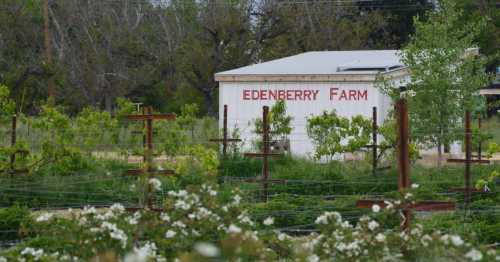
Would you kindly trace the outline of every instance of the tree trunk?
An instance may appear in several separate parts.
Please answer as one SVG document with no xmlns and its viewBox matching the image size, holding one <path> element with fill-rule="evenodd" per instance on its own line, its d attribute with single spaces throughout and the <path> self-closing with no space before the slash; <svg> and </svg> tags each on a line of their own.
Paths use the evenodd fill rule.
<svg viewBox="0 0 500 262">
<path fill-rule="evenodd" d="M 437 166 L 440 167 L 442 166 L 442 144 L 440 140 L 439 140 L 437 148 L 438 152 Z"/>
<path fill-rule="evenodd" d="M 215 104 L 213 92 L 209 91 L 205 91 L 204 94 L 207 108 L 207 112 L 208 116 L 215 117 L 216 117 L 216 111 L 214 110 L 214 106 Z"/>
</svg>

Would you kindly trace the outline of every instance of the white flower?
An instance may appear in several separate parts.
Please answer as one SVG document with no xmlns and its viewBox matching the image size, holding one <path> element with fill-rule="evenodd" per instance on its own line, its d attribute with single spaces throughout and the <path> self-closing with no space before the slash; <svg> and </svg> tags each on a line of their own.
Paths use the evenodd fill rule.
<svg viewBox="0 0 500 262">
<path fill-rule="evenodd" d="M 240 223 L 245 224 L 249 224 L 247 225 L 253 226 L 254 224 L 254 223 L 248 215 L 246 211 L 244 211 L 236 218 L 238 219 Z"/>
<path fill-rule="evenodd" d="M 119 240 L 122 244 L 122 247 L 125 248 L 127 241 L 128 238 L 124 231 L 120 229 L 114 224 L 108 222 L 104 222 L 101 224 L 101 228 L 111 231 L 110 232 L 109 234 L 111 238 Z"/>
<path fill-rule="evenodd" d="M 457 235 L 453 235 L 449 238 L 451 238 L 451 242 L 454 243 L 452 244 L 458 247 L 464 244 L 464 242 L 461 238 L 461 237 Z"/>
<path fill-rule="evenodd" d="M 283 233 L 279 233 L 278 235 L 278 239 L 281 241 L 285 240 L 287 237 L 287 235 Z"/>
<path fill-rule="evenodd" d="M 415 228 L 411 230 L 410 233 L 412 235 L 420 235 L 422 233 L 420 228 Z"/>
<path fill-rule="evenodd" d="M 41 215 L 36 219 L 36 222 L 41 222 L 48 221 L 51 217 L 52 219 L 53 214 L 49 213 L 45 213 Z"/>
<path fill-rule="evenodd" d="M 429 235 L 425 234 L 426 235 L 422 236 L 421 240 L 420 240 L 423 246 L 426 247 L 427 247 L 430 241 L 432 241 L 432 239 Z"/>
<path fill-rule="evenodd" d="M 449 235 L 447 234 L 443 235 L 440 237 L 440 239 L 445 245 L 447 245 L 449 244 Z"/>
<path fill-rule="evenodd" d="M 241 232 L 241 228 L 240 228 L 237 226 L 233 224 L 231 224 L 228 229 L 228 231 L 227 229 L 228 233 L 239 233 Z"/>
<path fill-rule="evenodd" d="M 172 238 L 177 234 L 176 232 L 172 230 L 168 230 L 165 234 L 165 238 Z"/>
<path fill-rule="evenodd" d="M 384 234 L 380 233 L 378 233 L 375 238 L 378 242 L 384 242 L 386 238 Z"/>
<path fill-rule="evenodd" d="M 408 200 L 409 199 L 413 197 L 413 194 L 411 193 L 406 193 L 404 197 L 404 198 Z"/>
<path fill-rule="evenodd" d="M 82 215 L 95 214 L 97 212 L 95 208 L 96 207 L 93 207 L 85 206 L 82 212 L 81 213 Z"/>
<path fill-rule="evenodd" d="M 207 257 L 215 257 L 219 255 L 219 250 L 217 247 L 210 243 L 206 243 L 203 242 L 195 244 L 194 249 L 201 255 Z"/>
<path fill-rule="evenodd" d="M 389 201 L 384 201 L 384 202 L 386 205 L 386 209 L 390 210 L 391 209 L 394 207 L 393 203 Z"/>
<path fill-rule="evenodd" d="M 368 223 L 368 228 L 373 231 L 374 230 L 380 225 L 375 221 L 374 222 L 373 220 Z"/>
<path fill-rule="evenodd" d="M 170 216 L 169 218 L 168 214 L 164 213 L 161 213 L 160 218 L 162 220 L 168 222 L 170 221 Z"/>
<path fill-rule="evenodd" d="M 274 224 L 274 218 L 270 217 L 269 217 L 267 218 L 263 221 L 263 223 L 264 225 L 269 226 L 273 224 Z"/>
<path fill-rule="evenodd" d="M 0 262 L 7 262 L 7 259 L 5 257 L 1 256 L 0 257 Z"/>
<path fill-rule="evenodd" d="M 308 256 L 306 259 L 307 262 L 318 262 L 320 261 L 319 257 L 315 254 L 311 254 L 313 255 Z"/>
<path fill-rule="evenodd" d="M 156 191 L 160 191 L 161 189 L 161 185 L 162 185 L 160 180 L 156 178 L 151 178 L 149 179 L 149 183 Z"/>
<path fill-rule="evenodd" d="M 124 212 L 125 210 L 124 206 L 119 203 L 114 203 L 116 204 L 113 204 L 110 208 L 113 212 L 120 213 Z"/>
<path fill-rule="evenodd" d="M 419 184 L 413 183 L 411 186 L 411 188 L 415 189 L 419 188 Z"/>
<path fill-rule="evenodd" d="M 471 259 L 473 261 L 480 261 L 483 257 L 482 253 L 476 249 L 472 248 L 469 252 L 465 254 L 465 257 Z"/>
<path fill-rule="evenodd" d="M 328 218 L 333 216 L 334 217 L 335 217 L 337 223 L 341 223 L 342 222 L 342 218 L 340 214 L 341 213 L 335 212 L 325 212 L 324 214 L 318 217 L 315 221 L 316 224 L 328 224 Z"/>
<path fill-rule="evenodd" d="M 43 249 L 36 249 L 29 247 L 27 247 L 21 251 L 21 255 L 23 256 L 27 255 L 31 255 L 35 261 L 39 260 L 43 255 L 44 252 Z"/>
<path fill-rule="evenodd" d="M 138 224 L 138 220 L 140 219 L 141 215 L 139 211 L 135 212 L 133 216 L 127 217 L 126 220 L 130 225 L 134 225 Z"/>
<path fill-rule="evenodd" d="M 175 221 L 172 225 L 172 226 L 181 228 L 185 228 L 187 226 L 181 221 Z"/>
<path fill-rule="evenodd" d="M 177 208 L 185 210 L 189 210 L 191 207 L 191 205 L 185 201 L 183 200 L 177 200 L 175 203 L 175 208 Z"/>
<path fill-rule="evenodd" d="M 125 258 L 125 262 L 144 262 L 148 261 L 148 258 L 151 258 L 156 256 L 156 252 L 157 248 L 155 244 L 156 243 L 152 243 L 148 242 L 146 242 L 144 246 L 139 248 L 135 247 L 134 248 L 134 253 L 128 254 Z"/>
<path fill-rule="evenodd" d="M 375 204 L 373 205 L 372 206 L 372 210 L 374 213 L 378 213 L 380 210 L 381 209 L 379 205 Z"/>
<path fill-rule="evenodd" d="M 233 197 L 234 201 L 234 205 L 239 205 L 241 200 L 242 199 L 240 195 L 237 194 Z"/>
</svg>

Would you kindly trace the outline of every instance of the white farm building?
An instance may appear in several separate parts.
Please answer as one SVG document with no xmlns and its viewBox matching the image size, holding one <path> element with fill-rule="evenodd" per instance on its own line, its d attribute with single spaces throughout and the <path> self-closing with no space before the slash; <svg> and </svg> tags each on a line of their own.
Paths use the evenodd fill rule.
<svg viewBox="0 0 500 262">
<path fill-rule="evenodd" d="M 312 115 L 317 115 L 325 111 L 336 110 L 338 114 L 349 117 L 360 114 L 368 118 L 372 118 L 372 107 L 376 106 L 378 110 L 378 124 L 383 122 L 391 105 L 390 99 L 375 87 L 375 81 L 378 74 L 382 74 L 397 82 L 406 82 L 409 76 L 400 59 L 398 50 L 374 50 L 370 51 L 330 51 L 308 52 L 288 57 L 217 73 L 214 78 L 219 84 L 219 127 L 223 126 L 223 106 L 228 105 L 228 125 L 230 132 L 237 126 L 241 137 L 248 147 L 257 135 L 253 133 L 254 127 L 254 120 L 262 117 L 262 106 L 266 105 L 271 106 L 279 99 L 286 100 L 287 113 L 293 117 L 292 124 L 293 129 L 290 137 L 290 149 L 293 154 L 304 156 L 312 155 L 314 151 L 314 146 L 308 138 L 306 130 L 307 118 Z"/>
</svg>

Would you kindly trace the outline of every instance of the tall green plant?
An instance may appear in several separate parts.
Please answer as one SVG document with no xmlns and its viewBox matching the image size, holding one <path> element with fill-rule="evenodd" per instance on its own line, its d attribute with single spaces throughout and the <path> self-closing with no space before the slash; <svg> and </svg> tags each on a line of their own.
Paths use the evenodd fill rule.
<svg viewBox="0 0 500 262">
<path fill-rule="evenodd" d="M 15 111 L 15 103 L 9 98 L 10 92 L 8 87 L 0 84 L 0 120 L 6 117 L 10 117 Z"/>
<path fill-rule="evenodd" d="M 101 111 L 95 108 L 89 107 L 80 112 L 76 118 L 76 131 L 78 135 L 78 141 L 82 144 L 81 147 L 85 149 L 89 154 L 103 143 L 108 145 L 118 143 L 118 122 L 116 118 L 112 118 L 111 114 L 105 111 Z"/>
<path fill-rule="evenodd" d="M 196 115 L 198 114 L 199 108 L 197 104 L 193 103 L 191 104 L 186 104 L 182 106 L 180 115 L 177 119 L 178 122 L 181 127 L 185 129 L 189 129 L 191 134 L 191 138 L 194 142 L 195 136 L 195 131 L 196 119 L 197 121 Z"/>
<path fill-rule="evenodd" d="M 424 21 L 417 18 L 414 20 L 415 32 L 410 41 L 404 48 L 402 52 L 403 63 L 408 67 L 411 73 L 411 83 L 408 87 L 409 91 L 410 118 L 412 130 L 412 134 L 419 142 L 438 149 L 439 159 L 441 159 L 442 147 L 446 146 L 459 139 L 457 130 L 462 128 L 462 119 L 465 110 L 472 110 L 476 107 L 474 103 L 479 94 L 478 89 L 486 85 L 489 78 L 485 72 L 485 59 L 478 57 L 471 48 L 477 46 L 475 40 L 485 27 L 485 21 L 481 19 L 464 23 L 461 12 L 452 0 L 442 0 L 436 10 L 427 13 L 428 19 Z"/>
<path fill-rule="evenodd" d="M 286 139 L 293 129 L 291 126 L 291 122 L 294 118 L 287 114 L 286 103 L 284 100 L 279 100 L 272 106 L 268 115 L 268 119 L 270 134 L 270 139 L 273 141 L 280 139 Z M 261 133 L 263 129 L 262 124 L 262 119 L 258 118 L 255 122 L 255 133 Z M 257 143 L 260 144 L 260 142 Z"/>
<path fill-rule="evenodd" d="M 323 157 L 327 157 L 331 160 L 337 154 L 349 152 L 354 152 L 360 149 L 370 141 L 371 121 L 359 115 L 355 116 L 350 119 L 346 117 L 339 116 L 333 109 L 331 112 L 324 111 L 321 115 L 311 117 L 307 119 L 307 132 L 312 141 L 315 146 L 315 158 L 320 159 Z"/>
</svg>

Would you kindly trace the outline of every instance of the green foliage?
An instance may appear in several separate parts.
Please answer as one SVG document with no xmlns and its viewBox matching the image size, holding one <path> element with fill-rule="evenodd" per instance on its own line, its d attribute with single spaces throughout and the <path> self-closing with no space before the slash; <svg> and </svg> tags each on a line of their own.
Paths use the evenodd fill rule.
<svg viewBox="0 0 500 262">
<path fill-rule="evenodd" d="M 391 112 L 382 125 L 378 127 L 378 132 L 384 139 L 379 143 L 381 150 L 380 148 L 379 158 L 381 158 L 386 154 L 390 159 L 395 160 L 396 134 L 396 122 L 393 117 L 393 112 Z M 410 160 L 414 163 L 418 159 L 420 155 L 419 151 L 418 146 L 415 142 L 410 142 L 409 147 L 409 152 Z"/>
<path fill-rule="evenodd" d="M 350 119 L 345 117 L 338 116 L 335 111 L 328 112 L 324 111 L 322 115 L 317 116 L 313 116 L 307 119 L 307 132 L 315 146 L 315 158 L 320 159 L 323 157 L 329 157 L 331 160 L 336 154 L 348 152 L 354 152 L 358 150 L 369 143 L 370 139 L 371 125 L 371 121 L 359 115 Z"/>
<path fill-rule="evenodd" d="M 488 84 L 488 76 L 485 72 L 486 58 L 476 56 L 470 48 L 476 46 L 475 38 L 484 30 L 485 22 L 483 18 L 464 22 L 461 16 L 462 12 L 452 0 L 442 0 L 439 8 L 429 12 L 426 21 L 415 19 L 415 33 L 402 52 L 403 62 L 409 69 L 411 73 L 411 83 L 408 87 L 408 100 L 412 134 L 416 139 L 420 143 L 435 147 L 441 150 L 441 146 L 450 144 L 459 139 L 456 130 L 462 128 L 462 120 L 465 110 L 475 110 L 477 101 L 478 89 Z"/>
<path fill-rule="evenodd" d="M 116 114 L 117 118 L 122 119 L 125 115 L 129 115 L 135 113 L 136 111 L 136 106 L 129 100 L 125 98 L 120 97 L 116 99 L 117 110 Z"/>
<path fill-rule="evenodd" d="M 497 187 L 497 183 L 500 179 L 500 172 L 498 171 L 492 171 L 489 175 L 483 176 L 481 178 L 476 181 L 475 188 L 481 190 L 488 189 L 488 191 L 496 192 Z"/>
<path fill-rule="evenodd" d="M 184 144 L 188 141 L 188 137 L 177 121 L 160 121 L 155 124 L 156 130 L 160 130 L 158 135 L 155 139 L 159 142 L 160 151 L 170 156 L 173 156 L 177 154 Z"/>
<path fill-rule="evenodd" d="M 472 150 L 477 150 L 480 144 L 483 147 L 487 141 L 492 139 L 493 137 L 493 135 L 491 133 L 483 131 L 476 127 L 472 128 Z"/>
<path fill-rule="evenodd" d="M 490 143 L 489 144 L 487 150 L 487 154 L 490 158 L 493 154 L 500 152 L 500 145 L 494 142 Z"/>
<path fill-rule="evenodd" d="M 469 241 L 470 233 L 460 235 L 444 233 L 420 224 L 413 225 L 407 233 L 396 231 L 391 223 L 400 219 L 400 215 L 405 206 L 416 200 L 408 194 L 395 201 L 387 201 L 384 209 L 373 209 L 373 213 L 361 217 L 357 223 L 353 223 L 336 211 L 319 212 L 310 227 L 317 233 L 299 236 L 289 235 L 275 230 L 276 218 L 263 216 L 253 219 L 242 204 L 243 197 L 239 191 L 227 192 L 211 184 L 204 184 L 200 186 L 191 186 L 183 190 L 171 191 L 164 205 L 164 212 L 153 212 L 146 210 L 128 213 L 122 205 L 116 204 L 106 209 L 86 208 L 79 212 L 69 212 L 63 215 L 42 212 L 36 215 L 33 222 L 23 224 L 23 230 L 28 236 L 24 241 L 13 248 L 1 251 L 0 256 L 8 260 L 27 259 L 46 261 L 56 261 L 104 259 L 137 261 L 146 259 L 159 260 L 209 261 L 213 260 L 228 261 L 238 260 L 247 261 L 274 261 L 279 258 L 296 261 L 375 261 L 402 260 L 421 261 L 430 257 L 453 261 L 468 259 L 476 261 L 494 261 L 499 252 Z M 292 208 L 297 205 L 314 203 L 298 199 L 291 203 L 278 200 L 268 206 Z"/>
<path fill-rule="evenodd" d="M 3 120 L 3 118 L 9 117 L 13 115 L 15 112 L 15 106 L 14 101 L 12 101 L 9 97 L 10 92 L 8 87 L 4 85 L 0 84 L 0 120 Z"/>
<path fill-rule="evenodd" d="M 280 139 L 282 140 L 287 138 L 287 136 L 291 133 L 292 129 L 291 124 L 293 117 L 287 115 L 286 108 L 286 102 L 283 100 L 278 100 L 270 109 L 268 116 L 269 132 L 270 132 L 269 136 L 271 141 L 274 141 Z M 262 119 L 259 118 L 255 120 L 255 128 L 254 132 L 258 134 L 262 133 L 263 129 L 262 123 Z M 258 143 L 260 149 L 260 140 Z"/>
<path fill-rule="evenodd" d="M 186 146 L 180 149 L 181 154 L 176 157 L 174 167 L 176 171 L 180 176 L 196 174 L 207 178 L 212 177 L 216 175 L 219 164 L 218 156 L 216 151 L 212 149 L 207 148 L 200 145 L 196 145 L 192 146 Z"/>
<path fill-rule="evenodd" d="M 83 155 L 79 148 L 75 146 L 76 138 L 76 134 L 72 125 L 69 117 L 63 113 L 61 108 L 53 107 L 47 105 L 43 105 L 40 114 L 33 122 L 33 129 L 38 131 L 41 135 L 40 141 L 41 145 L 41 153 L 35 156 L 33 167 L 36 169 L 41 168 L 45 169 L 48 173 L 66 174 L 78 170 L 87 168 L 89 164 L 87 160 Z"/>
<path fill-rule="evenodd" d="M 78 141 L 87 152 L 89 154 L 101 144 L 116 144 L 118 141 L 118 121 L 112 117 L 110 113 L 105 111 L 101 111 L 91 107 L 87 107 L 82 110 L 75 119 L 75 131 L 78 137 Z"/>
<path fill-rule="evenodd" d="M 169 196 L 171 200 L 165 203 L 165 213 L 141 211 L 134 213 L 126 212 L 123 206 L 117 204 L 106 210 L 97 210 L 93 208 L 86 208 L 80 213 L 67 213 L 68 218 L 42 213 L 37 216 L 36 223 L 24 224 L 25 229 L 31 238 L 14 249 L 2 252 L 2 256 L 9 258 L 21 257 L 30 258 L 30 252 L 21 253 L 26 247 L 39 248 L 43 249 L 44 253 L 40 255 L 44 261 L 49 259 L 64 260 L 64 256 L 77 257 L 83 260 L 90 260 L 100 256 L 102 260 L 107 256 L 111 255 L 117 259 L 127 257 L 133 261 L 144 258 L 173 259 L 179 257 L 193 257 L 193 261 L 200 261 L 206 254 L 193 248 L 196 244 L 203 243 L 217 246 L 217 253 L 211 256 L 219 257 L 223 260 L 234 260 L 238 258 L 250 261 L 258 259 L 273 260 L 274 255 L 272 251 L 265 249 L 262 241 L 257 238 L 245 237 L 250 231 L 254 224 L 240 206 L 241 197 L 235 193 L 227 194 L 220 194 L 216 187 L 208 185 L 202 185 L 175 192 L 171 191 Z M 143 248 L 142 253 L 135 249 L 139 238 Z M 57 258 L 52 257 L 54 252 L 58 252 Z M 93 247 L 88 249 L 82 242 Z M 234 219 L 240 218 L 241 222 Z"/>
<path fill-rule="evenodd" d="M 5 208 L 0 209 L 0 240 L 11 240 L 16 238 L 21 228 L 21 224 L 26 223 L 30 223 L 30 213 L 29 209 L 17 205 L 13 205 L 13 206 Z"/>
<path fill-rule="evenodd" d="M 183 128 L 190 130 L 191 130 L 191 134 L 192 140 L 194 140 L 196 117 L 197 113 L 198 115 L 199 108 L 197 104 L 186 104 L 181 107 L 181 112 L 176 121 L 178 121 L 179 125 Z"/>
</svg>

